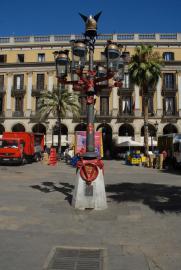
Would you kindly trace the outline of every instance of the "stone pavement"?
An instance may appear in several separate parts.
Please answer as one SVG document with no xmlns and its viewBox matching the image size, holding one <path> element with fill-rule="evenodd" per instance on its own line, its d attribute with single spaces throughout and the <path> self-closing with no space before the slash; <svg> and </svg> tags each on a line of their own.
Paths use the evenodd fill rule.
<svg viewBox="0 0 181 270">
<path fill-rule="evenodd" d="M 91 210 L 82 211 L 76 210 L 70 206 L 71 197 L 75 176 L 75 169 L 62 162 L 54 168 L 38 163 L 16 167 L 0 167 L 0 270 L 42 270 L 48 256 L 53 247 L 59 246 L 101 248 L 105 248 L 105 270 L 181 270 L 181 264 L 181 172 L 160 172 L 156 170 L 123 165 L 120 161 L 105 161 L 105 177 L 108 205 L 108 210 L 95 212 Z"/>
</svg>

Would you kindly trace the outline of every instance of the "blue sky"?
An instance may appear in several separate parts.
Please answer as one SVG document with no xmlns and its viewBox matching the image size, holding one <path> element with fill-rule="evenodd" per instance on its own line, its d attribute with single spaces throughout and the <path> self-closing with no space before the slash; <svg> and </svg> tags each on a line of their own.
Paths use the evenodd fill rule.
<svg viewBox="0 0 181 270">
<path fill-rule="evenodd" d="M 48 1 L 36 0 L 1 0 L 0 32 L 0 36 L 21 35 L 35 35 L 58 34 L 63 34 L 80 33 L 84 31 L 84 27 L 83 22 L 77 13 L 80 12 L 86 14 L 95 14 L 100 11 L 103 12 L 100 18 L 98 26 L 98 33 L 132 33 L 136 32 L 143 33 L 149 33 L 162 32 L 164 33 L 181 32 L 181 0 L 129 0 L 125 1 L 119 0 L 55 0 Z"/>
</svg>

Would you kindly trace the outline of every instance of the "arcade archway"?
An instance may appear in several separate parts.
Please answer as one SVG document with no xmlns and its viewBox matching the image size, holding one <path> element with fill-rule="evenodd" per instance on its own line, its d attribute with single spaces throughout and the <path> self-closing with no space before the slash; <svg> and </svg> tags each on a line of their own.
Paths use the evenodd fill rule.
<svg viewBox="0 0 181 270">
<path fill-rule="evenodd" d="M 112 130 L 111 126 L 105 123 L 106 124 L 102 123 L 104 124 L 100 124 L 97 128 L 96 131 L 102 131 L 103 150 L 104 156 L 104 157 L 108 159 L 112 157 Z"/>
<path fill-rule="evenodd" d="M 164 134 L 178 133 L 178 131 L 176 127 L 177 126 L 175 126 L 172 124 L 167 124 L 163 129 L 163 134 L 166 135 Z"/>
<path fill-rule="evenodd" d="M 118 134 L 119 136 L 123 136 L 134 137 L 134 128 L 129 124 L 124 124 L 120 126 L 119 129 Z"/>
<path fill-rule="evenodd" d="M 75 128 L 75 132 L 78 131 L 86 131 L 86 129 L 87 125 L 85 123 L 82 123 L 78 124 Z"/>
<path fill-rule="evenodd" d="M 25 132 L 25 128 L 22 124 L 18 123 L 19 124 L 15 124 L 12 128 L 12 132 Z"/>
<path fill-rule="evenodd" d="M 4 126 L 0 124 L 0 135 L 4 134 L 2 133 L 5 132 L 5 130 Z"/>
<path fill-rule="evenodd" d="M 46 135 L 46 128 L 43 124 L 39 123 L 40 124 L 35 124 L 32 128 L 32 132 L 35 133 L 41 133 L 45 135 Z"/>
<path fill-rule="evenodd" d="M 148 136 L 155 137 L 156 137 L 156 127 L 155 129 L 154 125 L 150 124 L 148 124 Z M 142 126 L 141 131 L 141 135 L 143 138 L 144 134 L 144 126 Z"/>
</svg>

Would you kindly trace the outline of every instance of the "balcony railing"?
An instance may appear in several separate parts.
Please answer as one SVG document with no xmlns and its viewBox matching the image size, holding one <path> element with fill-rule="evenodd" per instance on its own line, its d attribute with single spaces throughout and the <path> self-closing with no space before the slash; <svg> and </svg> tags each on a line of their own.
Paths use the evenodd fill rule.
<svg viewBox="0 0 181 270">
<path fill-rule="evenodd" d="M 120 118 L 124 117 L 122 118 L 127 117 L 133 117 L 134 116 L 134 112 L 132 111 L 128 112 L 124 112 L 120 111 L 118 113 L 118 117 L 122 117 Z"/>
<path fill-rule="evenodd" d="M 118 95 L 127 95 L 132 94 L 133 90 L 134 92 L 134 88 L 133 84 L 123 84 L 123 86 L 122 87 L 118 89 Z"/>
<path fill-rule="evenodd" d="M 157 34 L 151 33 L 122 33 L 114 34 L 110 33 L 112 34 L 99 34 L 97 37 L 97 41 L 98 43 L 107 41 L 108 40 L 116 40 L 121 42 L 123 41 L 127 43 L 138 42 L 145 42 L 145 40 L 148 42 L 160 42 L 165 43 L 165 41 L 169 42 L 170 43 L 180 42 L 181 41 L 181 37 L 180 33 L 155 33 Z M 81 39 L 85 37 L 82 35 L 46 35 L 44 36 L 26 36 L 4 37 L 0 37 L 0 44 L 11 44 L 13 45 L 18 43 L 27 44 L 35 44 L 39 43 L 40 44 L 44 43 L 48 44 L 57 43 L 63 43 L 67 42 L 67 43 L 72 39 Z"/>
<path fill-rule="evenodd" d="M 98 121 L 107 120 L 105 121 L 110 121 L 111 120 L 113 116 L 112 111 L 110 112 L 103 112 L 99 111 L 101 112 L 96 112 L 95 117 L 96 120 Z"/>
<path fill-rule="evenodd" d="M 22 111 L 14 111 L 12 114 L 13 117 L 24 117 L 24 112 Z"/>
<path fill-rule="evenodd" d="M 42 88 L 37 87 L 33 87 L 32 90 L 32 96 L 39 96 L 45 92 L 46 90 L 47 92 L 47 87 L 46 86 Z"/>
<path fill-rule="evenodd" d="M 13 86 L 11 90 L 11 94 L 13 97 L 16 96 L 24 96 L 26 92 L 26 87 L 20 88 L 22 89 L 17 89 L 17 88 Z"/>
</svg>

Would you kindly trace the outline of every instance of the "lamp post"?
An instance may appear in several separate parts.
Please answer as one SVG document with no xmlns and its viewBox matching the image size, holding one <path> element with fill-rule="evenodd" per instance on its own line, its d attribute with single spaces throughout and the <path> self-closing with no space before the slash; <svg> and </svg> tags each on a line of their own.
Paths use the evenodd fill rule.
<svg viewBox="0 0 181 270">
<path fill-rule="evenodd" d="M 104 209 L 107 207 L 103 174 L 103 162 L 95 151 L 95 137 L 94 124 L 95 112 L 94 108 L 95 100 L 95 96 L 102 88 L 109 87 L 121 87 L 124 73 L 124 66 L 121 47 L 111 41 L 107 41 L 104 53 L 106 57 L 106 64 L 94 66 L 94 52 L 97 33 L 97 22 L 102 12 L 100 12 L 94 16 L 86 16 L 79 13 L 85 24 L 85 28 L 84 39 L 71 41 L 71 62 L 69 58 L 69 52 L 64 50 L 64 51 L 55 52 L 55 58 L 57 74 L 57 77 L 59 84 L 72 84 L 74 92 L 75 91 L 83 92 L 86 96 L 87 104 L 87 118 L 86 141 L 86 153 L 81 158 L 77 165 L 78 168 L 75 187 L 72 204 L 73 204 L 75 208 L 84 209 L 88 208 L 99 209 Z M 70 81 L 67 80 L 68 71 L 70 71 L 72 76 Z M 114 83 L 110 86 L 108 81 L 112 78 Z M 102 82 L 107 82 L 107 86 L 99 84 Z M 75 74 L 78 79 L 74 80 Z M 88 56 L 88 62 L 87 59 L 87 54 Z"/>
</svg>

